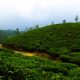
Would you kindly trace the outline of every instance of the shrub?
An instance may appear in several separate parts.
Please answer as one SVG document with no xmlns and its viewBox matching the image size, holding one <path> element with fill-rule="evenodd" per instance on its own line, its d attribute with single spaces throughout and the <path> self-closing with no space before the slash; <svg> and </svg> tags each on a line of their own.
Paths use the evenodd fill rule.
<svg viewBox="0 0 80 80">
<path fill-rule="evenodd" d="M 79 77 L 80 79 L 80 67 L 73 69 L 70 70 L 69 75 L 72 77 Z"/>
<path fill-rule="evenodd" d="M 68 55 L 61 55 L 60 58 L 63 62 L 67 62 L 74 63 L 80 65 L 80 58 L 72 57 Z"/>
<path fill-rule="evenodd" d="M 46 66 L 48 67 L 43 67 L 42 70 L 46 71 L 50 71 L 54 73 L 62 73 L 64 75 L 68 75 L 68 69 L 62 67 L 56 66 L 50 67 Z"/>
<path fill-rule="evenodd" d="M 49 52 L 50 55 L 53 55 L 58 56 L 59 55 L 58 52 L 59 50 L 56 48 L 49 48 L 48 52 Z"/>
<path fill-rule="evenodd" d="M 71 57 L 67 55 L 61 55 L 60 58 L 63 62 L 71 62 L 70 59 L 71 61 Z"/>
<path fill-rule="evenodd" d="M 59 51 L 60 55 L 62 55 L 69 54 L 71 52 L 68 48 L 64 47 L 62 48 L 60 48 Z"/>
<path fill-rule="evenodd" d="M 15 53 L 14 52 L 14 51 L 10 49 L 4 48 L 0 48 L 0 51 L 7 52 Z"/>
</svg>

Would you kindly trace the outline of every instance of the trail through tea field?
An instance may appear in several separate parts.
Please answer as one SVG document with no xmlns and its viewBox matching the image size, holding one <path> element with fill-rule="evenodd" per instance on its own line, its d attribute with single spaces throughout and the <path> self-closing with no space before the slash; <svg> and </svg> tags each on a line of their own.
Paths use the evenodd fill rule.
<svg viewBox="0 0 80 80">
<path fill-rule="evenodd" d="M 29 57 L 34 56 L 39 56 L 45 58 L 50 58 L 50 56 L 46 53 L 42 52 L 44 53 L 36 52 L 27 52 L 14 50 L 14 51 L 16 54 L 19 53 L 25 56 L 31 56 Z M 6 48 L 1 45 L 3 44 L 0 44 L 0 48 Z"/>
</svg>

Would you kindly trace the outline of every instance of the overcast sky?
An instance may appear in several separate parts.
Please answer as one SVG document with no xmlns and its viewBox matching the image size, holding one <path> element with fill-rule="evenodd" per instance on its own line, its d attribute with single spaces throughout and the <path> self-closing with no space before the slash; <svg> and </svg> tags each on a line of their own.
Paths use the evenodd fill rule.
<svg viewBox="0 0 80 80">
<path fill-rule="evenodd" d="M 61 23 L 63 19 L 65 19 L 70 22 L 74 21 L 75 16 L 78 15 L 80 18 L 80 0 L 0 0 L 0 29 L 15 29 L 17 27 L 21 29 L 25 29 L 27 27 L 32 27 L 38 24 L 38 25 L 42 26 L 50 24 L 52 22 L 57 23 Z"/>
</svg>

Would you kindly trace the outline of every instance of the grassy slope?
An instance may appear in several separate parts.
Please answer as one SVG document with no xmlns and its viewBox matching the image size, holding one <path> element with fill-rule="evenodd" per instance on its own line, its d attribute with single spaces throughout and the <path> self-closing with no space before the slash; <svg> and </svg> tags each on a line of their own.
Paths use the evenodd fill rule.
<svg viewBox="0 0 80 80">
<path fill-rule="evenodd" d="M 41 28 L 34 30 L 32 30 L 18 36 L 11 38 L 10 38 L 5 42 L 3 46 L 7 46 L 7 47 L 21 50 L 38 51 L 43 51 L 47 52 L 52 55 L 59 55 L 59 56 L 62 61 L 68 62 L 70 63 L 65 63 L 56 61 L 52 61 L 47 59 L 45 59 L 38 57 L 25 57 L 19 54 L 10 54 L 13 52 L 9 52 L 4 50 L 0 50 L 0 65 L 1 67 L 0 72 L 2 75 L 0 75 L 1 77 L 3 76 L 3 78 L 11 78 L 13 80 L 26 80 L 26 77 L 29 80 L 80 80 L 80 51 L 80 23 L 68 23 L 66 24 L 62 24 L 52 25 Z M 76 63 L 79 65 L 74 64 L 72 63 Z"/>
<path fill-rule="evenodd" d="M 69 56 L 72 55 L 73 52 L 78 52 L 80 51 L 80 23 L 64 23 L 66 24 L 62 24 L 50 25 L 42 28 L 34 29 L 36 30 L 31 30 L 22 34 L 18 36 L 12 37 L 14 38 L 9 38 L 4 44 L 4 46 L 6 46 L 10 48 L 21 50 L 34 51 L 46 52 L 52 56 L 55 56 L 57 58 L 56 56 L 60 56 L 58 57 L 63 61 L 73 63 L 79 64 L 80 66 L 80 54 L 78 54 L 78 58 L 76 55 L 76 57 L 74 56 Z M 77 55 L 76 53 L 75 54 Z"/>
<path fill-rule="evenodd" d="M 34 30 L 32 30 L 20 35 L 21 36 L 12 37 L 14 38 L 10 38 L 4 43 L 7 45 L 11 47 L 11 46 L 15 48 L 18 47 L 16 48 L 20 48 L 24 50 L 37 51 L 45 51 L 51 53 L 57 53 L 64 48 L 74 51 L 76 51 L 80 50 L 80 23 L 67 23 L 65 24 L 60 24 L 52 25 L 41 28 Z"/>
<path fill-rule="evenodd" d="M 79 66 L 75 64 L 65 63 L 54 61 L 50 61 L 52 60 L 45 59 L 38 57 L 26 57 L 19 54 L 14 54 L 14 52 L 3 49 L 0 49 L 0 80 L 27 80 L 25 79 L 30 80 L 79 80 L 80 78 L 80 68 Z"/>
</svg>

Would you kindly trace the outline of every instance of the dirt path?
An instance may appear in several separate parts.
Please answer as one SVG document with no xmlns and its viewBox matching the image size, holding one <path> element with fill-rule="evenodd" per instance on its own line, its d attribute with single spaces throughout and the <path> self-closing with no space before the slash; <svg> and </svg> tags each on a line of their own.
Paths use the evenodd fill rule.
<svg viewBox="0 0 80 80">
<path fill-rule="evenodd" d="M 15 53 L 19 53 L 25 56 L 35 56 L 35 54 L 33 53 L 23 52 L 19 51 L 15 51 Z"/>
<path fill-rule="evenodd" d="M 19 53 L 25 56 L 37 56 L 45 58 L 50 58 L 50 56 L 46 53 L 33 52 L 27 52 L 15 51 L 15 53 Z"/>
<path fill-rule="evenodd" d="M 0 48 L 2 48 L 2 44 L 0 44 Z"/>
<path fill-rule="evenodd" d="M 39 56 L 45 58 L 50 58 L 50 56 L 46 53 L 33 52 L 27 52 L 19 51 L 15 51 L 16 54 L 19 53 L 25 56 Z M 3 45 L 2 44 L 0 44 L 0 48 L 5 48 L 1 46 Z"/>
<path fill-rule="evenodd" d="M 19 51 L 15 51 L 15 53 L 19 53 L 25 56 L 35 56 L 35 54 L 34 53 L 26 52 Z M 2 44 L 0 44 L 0 48 L 5 48 L 1 46 L 3 45 Z"/>
</svg>

